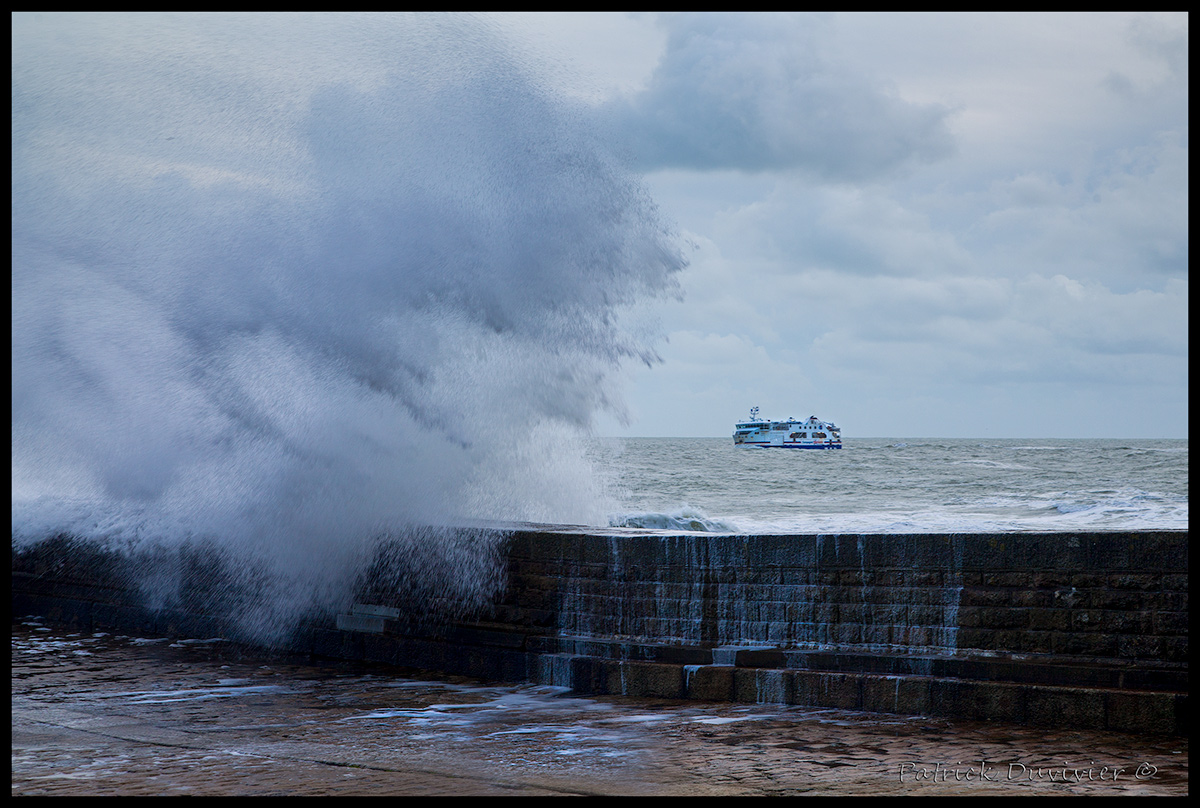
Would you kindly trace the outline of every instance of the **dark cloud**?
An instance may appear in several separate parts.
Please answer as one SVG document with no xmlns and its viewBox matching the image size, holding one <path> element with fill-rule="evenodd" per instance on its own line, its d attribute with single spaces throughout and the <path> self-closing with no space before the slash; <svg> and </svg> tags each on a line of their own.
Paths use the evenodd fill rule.
<svg viewBox="0 0 1200 808">
<path fill-rule="evenodd" d="M 789 15 L 734 15 L 697 14 L 664 17 L 663 24 L 670 29 L 665 54 L 643 91 L 609 103 L 603 111 L 640 168 L 732 169 L 753 172 L 792 168 L 834 181 L 864 180 L 884 175 L 908 163 L 933 161 L 951 153 L 953 144 L 945 122 L 950 110 L 940 105 L 915 105 L 895 96 L 877 82 L 822 57 L 819 41 L 825 26 L 821 18 Z"/>
</svg>

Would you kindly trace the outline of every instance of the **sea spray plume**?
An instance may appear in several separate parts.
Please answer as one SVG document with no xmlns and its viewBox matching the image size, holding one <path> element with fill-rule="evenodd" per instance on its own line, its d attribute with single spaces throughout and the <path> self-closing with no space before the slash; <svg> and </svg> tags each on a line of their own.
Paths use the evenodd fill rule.
<svg viewBox="0 0 1200 808">
<path fill-rule="evenodd" d="M 621 360 L 653 360 L 652 334 L 626 325 L 628 308 L 674 289 L 681 253 L 637 182 L 612 161 L 580 116 L 538 86 L 480 25 L 462 17 L 17 16 L 13 28 L 13 536 L 22 543 L 59 531 L 97 538 L 215 541 L 277 575 L 277 612 L 291 614 L 342 593 L 378 535 L 407 525 L 449 524 L 469 519 L 598 522 L 604 509 L 575 437 L 599 409 L 620 407 L 610 376 Z"/>
</svg>

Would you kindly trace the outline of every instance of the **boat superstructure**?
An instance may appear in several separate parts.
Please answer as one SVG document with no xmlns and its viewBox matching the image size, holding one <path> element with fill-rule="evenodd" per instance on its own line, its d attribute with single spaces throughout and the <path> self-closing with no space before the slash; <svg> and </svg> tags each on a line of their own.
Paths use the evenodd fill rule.
<svg viewBox="0 0 1200 808">
<path fill-rule="evenodd" d="M 748 421 L 736 423 L 733 438 L 735 445 L 748 446 L 807 449 L 842 449 L 840 429 L 836 424 L 819 419 L 815 415 L 801 421 L 789 417 L 786 421 L 775 421 L 759 418 L 759 407 L 752 407 Z"/>
</svg>

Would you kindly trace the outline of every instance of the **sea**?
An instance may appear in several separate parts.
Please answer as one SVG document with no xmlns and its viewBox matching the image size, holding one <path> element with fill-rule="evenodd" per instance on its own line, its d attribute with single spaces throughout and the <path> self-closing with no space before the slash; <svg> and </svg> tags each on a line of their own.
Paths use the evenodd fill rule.
<svg viewBox="0 0 1200 808">
<path fill-rule="evenodd" d="M 593 440 L 588 451 L 596 465 L 614 481 L 610 490 L 615 503 L 607 522 L 612 526 L 743 533 L 786 532 L 812 533 L 1007 532 L 1182 530 L 1188 529 L 1188 441 L 1184 439 L 1035 439 L 849 438 L 841 450 L 796 450 L 735 446 L 730 438 L 606 438 Z"/>
</svg>

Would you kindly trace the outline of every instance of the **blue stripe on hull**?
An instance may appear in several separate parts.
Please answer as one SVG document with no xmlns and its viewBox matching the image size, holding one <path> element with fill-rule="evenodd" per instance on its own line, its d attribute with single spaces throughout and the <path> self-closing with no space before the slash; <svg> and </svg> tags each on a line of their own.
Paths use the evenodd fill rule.
<svg viewBox="0 0 1200 808">
<path fill-rule="evenodd" d="M 745 446 L 755 446 L 765 448 L 784 448 L 807 449 L 839 449 L 844 448 L 840 445 L 813 445 L 791 444 L 776 444 L 749 442 L 744 442 L 741 444 L 734 444 Z"/>
</svg>

